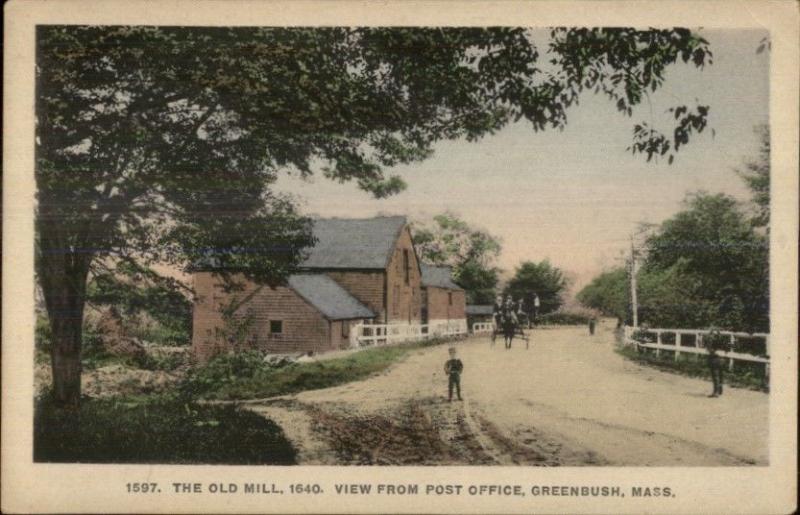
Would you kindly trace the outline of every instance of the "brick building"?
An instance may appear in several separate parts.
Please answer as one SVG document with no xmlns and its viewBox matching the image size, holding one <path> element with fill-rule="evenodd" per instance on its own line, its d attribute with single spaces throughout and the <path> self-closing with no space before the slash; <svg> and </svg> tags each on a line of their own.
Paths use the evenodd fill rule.
<svg viewBox="0 0 800 515">
<path fill-rule="evenodd" d="M 423 309 L 422 320 L 433 327 L 445 324 L 455 324 L 466 323 L 466 295 L 464 290 L 452 281 L 452 272 L 449 266 L 435 266 L 422 263 L 421 268 L 422 275 Z"/>
<path fill-rule="evenodd" d="M 351 327 L 362 322 L 381 324 L 419 324 L 422 320 L 422 274 L 405 217 L 378 217 L 369 219 L 321 219 L 314 222 L 313 232 L 317 242 L 296 274 L 290 277 L 284 286 L 272 288 L 247 281 L 245 289 L 234 294 L 223 292 L 221 281 L 210 266 L 197 268 L 193 274 L 197 299 L 194 307 L 193 350 L 198 359 L 205 360 L 219 352 L 239 345 L 271 352 L 325 351 L 348 347 Z M 234 316 L 223 317 L 223 310 L 233 302 L 235 309 L 228 309 Z M 443 288 L 435 287 L 434 299 L 438 299 Z M 445 300 L 437 300 L 436 314 L 440 313 L 438 305 Z M 463 306 L 463 301 L 455 300 L 456 304 Z M 448 313 L 452 306 L 442 308 Z"/>
</svg>

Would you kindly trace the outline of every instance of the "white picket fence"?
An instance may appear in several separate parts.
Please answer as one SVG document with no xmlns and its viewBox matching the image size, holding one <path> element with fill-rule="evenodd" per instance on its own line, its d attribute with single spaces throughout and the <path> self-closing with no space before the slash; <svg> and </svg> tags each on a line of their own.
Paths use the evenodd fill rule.
<svg viewBox="0 0 800 515">
<path fill-rule="evenodd" d="M 435 337 L 454 337 L 465 336 L 467 332 L 466 320 L 461 319 L 427 324 L 358 324 L 352 328 L 350 335 L 350 348 L 387 345 L 413 342 Z"/>
<path fill-rule="evenodd" d="M 624 326 L 624 343 L 642 348 L 654 349 L 657 356 L 663 351 L 670 351 L 674 353 L 674 360 L 678 360 L 681 353 L 701 355 L 707 355 L 708 353 L 703 343 L 703 336 L 710 332 L 706 330 L 656 328 L 645 328 L 646 333 L 655 334 L 656 342 L 641 342 L 633 339 L 633 334 L 642 328 Z M 731 350 L 717 353 L 720 357 L 728 359 L 729 370 L 733 371 L 735 361 L 743 361 L 763 363 L 767 374 L 769 375 L 770 335 L 766 333 L 749 333 L 725 331 L 720 331 L 721 335 L 729 336 L 730 348 L 734 347 L 737 338 L 764 338 L 767 357 L 739 352 L 735 352 Z M 666 334 L 675 334 L 675 344 L 665 344 L 662 336 Z M 695 338 L 695 345 L 683 345 L 683 338 L 692 334 Z"/>
<path fill-rule="evenodd" d="M 494 322 L 477 322 L 473 323 L 472 330 L 473 334 L 493 333 L 495 329 Z"/>
</svg>

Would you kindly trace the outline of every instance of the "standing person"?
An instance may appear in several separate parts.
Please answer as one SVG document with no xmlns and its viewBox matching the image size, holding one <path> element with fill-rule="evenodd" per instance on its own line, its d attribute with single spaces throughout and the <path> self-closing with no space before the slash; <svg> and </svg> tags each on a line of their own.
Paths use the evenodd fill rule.
<svg viewBox="0 0 800 515">
<path fill-rule="evenodd" d="M 527 313 L 525 309 L 525 305 L 524 298 L 520 297 L 517 307 L 516 313 L 519 324 L 521 328 L 525 326 L 529 326 L 529 318 Z"/>
<path fill-rule="evenodd" d="M 590 317 L 588 323 L 589 331 L 590 335 L 594 335 L 596 323 L 596 319 L 594 316 Z"/>
<path fill-rule="evenodd" d="M 532 315 L 529 321 L 529 329 L 531 325 L 535 325 L 536 321 L 540 307 L 540 300 L 537 294 L 534 291 L 533 298 L 533 302 Z"/>
<path fill-rule="evenodd" d="M 460 376 L 463 370 L 463 365 L 460 359 L 456 358 L 456 348 L 452 346 L 449 350 L 450 358 L 444 365 L 444 370 L 448 377 L 448 401 L 452 402 L 453 389 L 456 389 L 458 401 L 462 401 L 460 390 Z"/>
<path fill-rule="evenodd" d="M 708 353 L 708 363 L 713 385 L 713 393 L 708 396 L 713 398 L 721 396 L 723 391 L 723 372 L 722 359 L 718 354 L 719 351 L 724 350 L 724 337 L 717 328 L 712 327 L 704 338 L 704 342 Z"/>
</svg>

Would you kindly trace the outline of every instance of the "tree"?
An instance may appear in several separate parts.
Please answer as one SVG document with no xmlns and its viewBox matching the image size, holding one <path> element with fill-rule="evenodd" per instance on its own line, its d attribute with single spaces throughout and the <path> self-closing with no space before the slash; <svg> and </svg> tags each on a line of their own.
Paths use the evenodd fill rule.
<svg viewBox="0 0 800 515">
<path fill-rule="evenodd" d="M 607 315 L 616 317 L 621 321 L 625 321 L 629 318 L 630 308 L 630 290 L 629 273 L 625 268 L 619 267 L 602 273 L 595 278 L 577 294 L 577 300 L 587 307 L 596 309 Z"/>
<path fill-rule="evenodd" d="M 497 284 L 499 280 L 499 269 L 493 265 L 501 250 L 501 245 L 498 239 L 485 231 L 473 228 L 454 214 L 448 212 L 434 217 L 432 227 L 413 226 L 415 246 L 423 261 L 435 265 L 446 265 L 452 267 L 455 282 L 465 290 L 468 304 L 490 304 L 494 301 Z"/>
<path fill-rule="evenodd" d="M 279 284 L 302 259 L 303 249 L 313 243 L 308 220 L 298 215 L 292 204 L 269 190 L 279 171 L 294 170 L 305 176 L 317 172 L 337 181 L 352 181 L 380 198 L 404 187 L 400 177 L 385 175 L 384 168 L 429 158 L 436 140 L 462 138 L 473 141 L 524 117 L 535 131 L 562 127 L 583 90 L 606 95 L 628 117 L 647 93 L 662 87 L 666 68 L 681 60 L 701 68 L 712 60 L 707 42 L 688 30 L 553 29 L 548 36 L 548 72 L 539 67 L 540 54 L 526 28 L 242 28 L 90 26 L 39 26 L 37 30 L 36 155 L 36 267 L 53 335 L 53 391 L 58 403 L 79 403 L 81 332 L 88 277 L 97 261 L 112 255 L 184 265 L 213 252 L 224 270 L 241 271 L 264 283 Z M 676 107 L 674 138 L 637 125 L 631 150 L 653 157 L 677 151 L 693 132 L 703 131 L 708 106 Z"/>
<path fill-rule="evenodd" d="M 647 240 L 648 253 L 643 270 L 644 277 L 660 274 L 670 280 L 653 281 L 654 284 L 672 284 L 673 309 L 663 305 L 653 312 L 681 327 L 715 324 L 731 329 L 751 332 L 769 330 L 769 265 L 768 242 L 766 237 L 756 232 L 735 199 L 723 194 L 710 195 L 703 192 L 689 195 L 685 201 L 686 208 L 662 224 L 658 232 Z M 643 289 L 647 290 L 647 282 L 642 279 Z"/>
<path fill-rule="evenodd" d="M 144 267 L 133 261 L 127 260 L 101 271 L 101 264 L 95 264 L 95 271 L 88 281 L 86 302 L 94 307 L 111 306 L 125 317 L 135 317 L 141 314 L 146 314 L 172 335 L 180 338 L 179 342 L 184 344 L 191 339 L 192 307 L 190 299 L 191 293 L 188 287 L 176 279 L 162 276 L 148 267 Z"/>
<path fill-rule="evenodd" d="M 527 261 L 522 263 L 516 268 L 514 276 L 509 280 L 504 293 L 511 296 L 515 299 L 523 299 L 524 305 L 530 308 L 533 304 L 534 294 L 539 296 L 540 303 L 539 314 L 546 314 L 557 310 L 563 303 L 562 295 L 567 287 L 567 281 L 562 271 L 550 264 L 547 259 L 538 263 Z"/>
<path fill-rule="evenodd" d="M 744 167 L 736 170 L 737 174 L 745 181 L 752 194 L 752 201 L 757 211 L 751 222 L 756 227 L 769 227 L 770 211 L 770 134 L 768 125 L 755 127 L 755 131 L 759 137 L 760 143 L 758 154 L 755 158 L 749 158 L 744 161 Z"/>
</svg>

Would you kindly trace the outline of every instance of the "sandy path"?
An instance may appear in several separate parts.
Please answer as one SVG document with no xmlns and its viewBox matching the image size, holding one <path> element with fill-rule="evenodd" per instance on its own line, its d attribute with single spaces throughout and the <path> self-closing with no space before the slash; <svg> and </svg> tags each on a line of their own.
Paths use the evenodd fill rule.
<svg viewBox="0 0 800 515">
<path fill-rule="evenodd" d="M 442 367 L 448 353 L 445 345 L 420 350 L 378 377 L 333 388 L 307 392 L 270 401 L 249 403 L 250 408 L 274 418 L 298 446 L 300 463 L 313 464 L 395 462 L 402 457 L 403 438 L 394 439 L 394 433 L 404 433 L 412 441 L 430 432 L 443 444 L 431 443 L 423 462 L 435 464 L 632 465 L 738 465 L 767 463 L 768 394 L 729 387 L 720 399 L 708 399 L 709 383 L 636 365 L 614 353 L 611 327 L 603 324 L 592 338 L 584 328 L 562 328 L 533 331 L 530 350 L 520 341 L 509 351 L 500 342 L 492 347 L 487 337 L 477 337 L 457 344 L 466 369 L 461 380 L 465 402 L 446 402 L 446 380 Z M 382 431 L 389 436 L 372 444 L 346 438 L 352 431 Z M 353 446 L 375 445 L 381 449 L 348 449 Z"/>
</svg>

